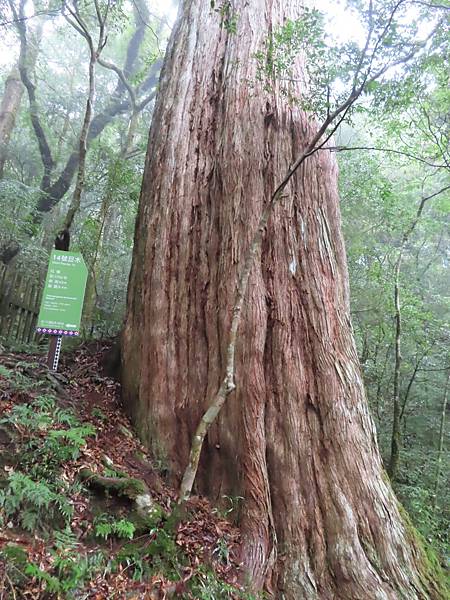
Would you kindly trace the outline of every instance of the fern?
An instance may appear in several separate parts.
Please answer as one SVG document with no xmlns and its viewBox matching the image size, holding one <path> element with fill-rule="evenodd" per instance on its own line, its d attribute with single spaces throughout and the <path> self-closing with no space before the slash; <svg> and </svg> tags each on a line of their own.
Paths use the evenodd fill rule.
<svg viewBox="0 0 450 600">
<path fill-rule="evenodd" d="M 117 520 L 110 516 L 105 514 L 98 516 L 94 521 L 94 527 L 95 535 L 106 540 L 111 536 L 115 536 L 122 539 L 132 539 L 134 535 L 136 528 L 132 522 L 125 519 Z"/>
<path fill-rule="evenodd" d="M 102 552 L 96 552 L 89 554 L 80 554 L 79 550 L 80 546 L 75 535 L 67 526 L 64 530 L 55 533 L 55 544 L 51 550 L 52 562 L 52 568 L 50 572 L 42 570 L 39 566 L 32 562 L 27 563 L 26 554 L 24 560 L 26 564 L 24 571 L 25 575 L 31 577 L 44 584 L 47 593 L 56 594 L 60 597 L 74 598 L 74 592 L 82 589 L 86 582 L 95 578 L 99 571 L 105 567 L 105 557 Z"/>
<path fill-rule="evenodd" d="M 16 405 L 0 422 L 18 428 L 25 439 L 22 444 L 20 458 L 15 471 L 9 476 L 6 488 L 0 492 L 0 507 L 6 519 L 15 519 L 22 527 L 31 532 L 37 529 L 45 531 L 45 523 L 56 518 L 66 524 L 70 522 L 73 514 L 73 506 L 67 497 L 68 483 L 58 476 L 64 462 L 77 459 L 81 449 L 86 443 L 86 437 L 96 434 L 94 427 L 89 424 L 81 424 L 72 412 L 57 406 L 57 399 L 53 396 L 48 394 L 39 396 L 29 404 Z"/>
<path fill-rule="evenodd" d="M 25 574 L 31 577 L 35 578 L 39 581 L 45 582 L 46 586 L 46 590 L 50 593 L 59 593 L 62 591 L 60 582 L 57 577 L 53 576 L 39 568 L 35 563 L 29 563 L 25 568 Z"/>
<path fill-rule="evenodd" d="M 81 426 L 75 415 L 70 411 L 57 406 L 57 399 L 52 395 L 48 394 L 37 397 L 32 403 L 16 405 L 12 408 L 8 415 L 1 420 L 0 423 L 9 424 L 26 429 L 29 434 L 46 429 L 55 424 L 64 425 L 81 431 L 86 428 L 85 436 L 90 435 L 95 431 L 91 425 Z"/>
<path fill-rule="evenodd" d="M 79 543 L 76 536 L 68 526 L 63 530 L 55 531 L 54 535 L 55 543 L 55 548 L 58 550 L 71 551 L 75 550 L 79 547 Z"/>
<path fill-rule="evenodd" d="M 50 518 L 60 516 L 65 523 L 69 523 L 73 515 L 73 507 L 68 499 L 63 495 L 50 487 L 47 483 L 35 481 L 23 473 L 19 472 L 12 472 L 8 478 L 8 486 L 0 494 L 0 506 L 4 512 L 7 519 L 15 517 L 22 527 L 31 532 L 38 528 L 42 529 L 42 523 Z"/>
<path fill-rule="evenodd" d="M 0 376 L 6 378 L 6 379 L 10 379 L 13 378 L 13 372 L 2 365 L 0 365 Z"/>
</svg>

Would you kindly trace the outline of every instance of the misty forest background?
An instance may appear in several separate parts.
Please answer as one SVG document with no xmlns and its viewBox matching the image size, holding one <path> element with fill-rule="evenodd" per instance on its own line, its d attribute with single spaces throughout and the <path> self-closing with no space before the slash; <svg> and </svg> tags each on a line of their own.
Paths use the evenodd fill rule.
<svg viewBox="0 0 450 600">
<path fill-rule="evenodd" d="M 445 428 L 450 369 L 449 298 L 449 118 L 448 58 L 440 39 L 414 67 L 397 69 L 386 83 L 373 88 L 351 120 L 337 131 L 334 148 L 339 164 L 339 190 L 350 277 L 352 319 L 367 392 L 385 465 L 389 465 L 393 430 L 396 426 L 401 437 L 400 460 L 393 487 L 419 530 L 443 557 L 448 557 L 449 507 L 448 455 Z M 30 281 L 43 282 L 54 238 L 72 211 L 71 250 L 82 251 L 89 273 L 83 321 L 84 339 L 108 339 L 118 335 L 124 315 L 135 222 L 153 107 L 165 46 L 173 24 L 175 7 L 146 0 L 114 4 L 95 71 L 92 117 L 88 130 L 86 162 L 79 203 L 75 192 L 88 89 L 89 42 L 83 29 L 72 17 L 65 18 L 56 2 L 0 1 L 0 86 L 2 90 L 0 121 L 0 261 Z M 85 4 L 83 24 L 93 31 L 93 5 Z M 338 9 L 330 16 L 329 34 L 343 26 Z M 398 387 L 400 414 L 395 425 L 393 411 L 394 386 Z M 26 349 L 13 340 L 1 339 L 3 349 Z M 420 10 L 410 18 L 420 28 Z M 38 339 L 26 348 L 37 349 Z"/>
</svg>

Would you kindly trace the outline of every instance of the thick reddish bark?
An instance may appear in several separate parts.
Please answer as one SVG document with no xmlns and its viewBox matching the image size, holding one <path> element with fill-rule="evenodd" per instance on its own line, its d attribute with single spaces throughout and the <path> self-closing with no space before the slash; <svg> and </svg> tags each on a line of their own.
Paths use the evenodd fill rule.
<svg viewBox="0 0 450 600">
<path fill-rule="evenodd" d="M 281 203 L 274 209 L 261 251 L 252 270 L 237 345 L 236 391 L 232 393 L 205 442 L 196 489 L 218 501 L 223 494 L 244 497 L 239 517 L 245 542 L 243 558 L 251 584 L 273 591 L 278 599 L 363 600 L 441 598 L 424 569 L 420 550 L 402 521 L 395 499 L 383 473 L 373 424 L 368 411 L 350 324 L 346 262 L 341 233 L 335 164 L 326 153 L 311 157 L 293 178 Z M 314 131 L 306 116 L 275 93 L 263 92 L 255 83 L 254 55 L 272 27 L 294 14 L 295 1 L 259 0 L 235 2 L 238 15 L 237 34 L 229 34 L 204 0 L 186 0 L 169 44 L 151 131 L 139 212 L 123 342 L 124 400 L 145 442 L 166 461 L 176 481 L 185 469 L 193 431 L 221 381 L 238 273 L 255 230 L 262 208 L 297 155 L 305 148 Z"/>
</svg>

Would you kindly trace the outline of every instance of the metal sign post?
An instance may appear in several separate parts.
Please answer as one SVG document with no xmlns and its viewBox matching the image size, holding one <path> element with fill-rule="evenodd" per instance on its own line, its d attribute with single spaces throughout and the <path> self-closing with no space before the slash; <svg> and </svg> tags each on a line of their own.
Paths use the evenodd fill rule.
<svg viewBox="0 0 450 600">
<path fill-rule="evenodd" d="M 62 343 L 62 336 L 51 336 L 50 338 L 48 354 L 47 359 L 47 365 L 50 371 L 57 372 L 58 366 L 60 355 Z"/>
</svg>

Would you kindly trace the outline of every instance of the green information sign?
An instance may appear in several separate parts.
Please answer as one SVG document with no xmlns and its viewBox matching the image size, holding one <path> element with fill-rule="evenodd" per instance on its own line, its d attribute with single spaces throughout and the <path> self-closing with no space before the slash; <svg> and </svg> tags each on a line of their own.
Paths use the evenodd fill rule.
<svg viewBox="0 0 450 600">
<path fill-rule="evenodd" d="M 52 250 L 45 285 L 43 292 L 37 326 L 37 332 L 61 336 L 78 336 L 80 332 L 80 325 L 86 284 L 88 272 L 81 254 L 77 252 L 71 252 Z"/>
</svg>

